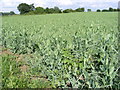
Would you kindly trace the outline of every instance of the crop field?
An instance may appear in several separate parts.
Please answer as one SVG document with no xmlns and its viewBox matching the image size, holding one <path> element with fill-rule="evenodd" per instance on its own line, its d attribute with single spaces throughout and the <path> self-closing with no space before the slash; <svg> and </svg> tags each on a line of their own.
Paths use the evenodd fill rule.
<svg viewBox="0 0 120 90">
<path fill-rule="evenodd" d="M 1 37 L 2 45 L 1 44 L 2 51 L 0 54 L 2 58 L 2 87 L 5 88 L 113 88 L 120 89 L 119 70 L 118 49 L 118 12 L 85 12 L 83 13 L 72 13 L 64 14 L 30 15 L 24 15 L 6 16 L 2 17 L 2 33 Z"/>
</svg>

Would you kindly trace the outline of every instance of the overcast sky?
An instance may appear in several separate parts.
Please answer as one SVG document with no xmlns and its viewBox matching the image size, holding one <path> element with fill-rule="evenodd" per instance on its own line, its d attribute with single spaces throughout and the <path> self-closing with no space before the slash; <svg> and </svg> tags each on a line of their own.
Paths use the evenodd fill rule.
<svg viewBox="0 0 120 90">
<path fill-rule="evenodd" d="M 85 7 L 87 9 L 89 8 L 93 10 L 94 11 L 97 9 L 108 9 L 109 7 L 116 8 L 118 7 L 118 1 L 120 0 L 0 0 L 0 13 L 1 11 L 5 12 L 14 11 L 15 13 L 19 13 L 18 9 L 17 11 L 17 6 L 21 3 L 25 3 L 30 4 L 34 3 L 35 8 L 36 7 L 40 6 L 45 8 L 48 7 L 52 7 L 57 6 L 62 9 L 66 9 L 70 8 L 75 9 L 79 7 Z"/>
</svg>

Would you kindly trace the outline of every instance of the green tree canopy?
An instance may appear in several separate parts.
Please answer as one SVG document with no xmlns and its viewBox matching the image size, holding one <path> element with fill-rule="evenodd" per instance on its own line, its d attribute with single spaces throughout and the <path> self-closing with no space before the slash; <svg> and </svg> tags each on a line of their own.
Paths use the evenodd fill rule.
<svg viewBox="0 0 120 90">
<path fill-rule="evenodd" d="M 49 13 L 49 9 L 48 6 L 45 10 L 45 13 Z"/>
<path fill-rule="evenodd" d="M 24 14 L 29 12 L 33 10 L 34 10 L 34 4 L 29 5 L 25 3 L 20 3 L 22 4 L 19 4 L 17 8 L 20 12 L 20 14 Z"/>
<path fill-rule="evenodd" d="M 91 9 L 87 9 L 88 12 L 91 12 Z"/>
<path fill-rule="evenodd" d="M 86 10 L 83 8 L 78 8 L 74 11 L 79 12 L 84 12 Z"/>
<path fill-rule="evenodd" d="M 34 14 L 43 14 L 44 12 L 44 8 L 42 7 L 36 7 L 34 12 L 36 13 Z"/>
<path fill-rule="evenodd" d="M 110 10 L 104 9 L 103 8 L 102 12 L 108 12 Z"/>
<path fill-rule="evenodd" d="M 15 12 L 13 11 L 9 11 L 11 12 L 0 12 L 2 16 L 14 15 L 15 15 Z"/>
<path fill-rule="evenodd" d="M 61 11 L 56 5 L 54 8 L 54 13 L 61 13 Z"/>
<path fill-rule="evenodd" d="M 66 9 L 62 11 L 64 12 L 62 13 L 67 13 L 74 12 L 74 10 L 70 9 Z"/>
<path fill-rule="evenodd" d="M 99 9 L 97 9 L 97 12 L 101 12 L 101 10 Z"/>
<path fill-rule="evenodd" d="M 109 10 L 110 12 L 114 11 L 114 9 L 110 7 Z"/>
</svg>

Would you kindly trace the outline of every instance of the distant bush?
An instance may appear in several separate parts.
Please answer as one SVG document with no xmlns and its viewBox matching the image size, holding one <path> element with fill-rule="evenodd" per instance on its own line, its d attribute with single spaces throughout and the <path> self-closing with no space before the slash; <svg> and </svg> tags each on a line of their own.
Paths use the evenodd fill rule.
<svg viewBox="0 0 120 90">
<path fill-rule="evenodd" d="M 98 8 L 97 12 L 101 12 L 100 8 L 99 10 Z"/>
<path fill-rule="evenodd" d="M 84 12 L 85 10 L 85 8 L 78 8 L 74 11 L 79 12 Z"/>
<path fill-rule="evenodd" d="M 64 13 L 68 13 L 73 12 L 75 11 L 71 9 L 67 9 L 62 12 Z"/>
<path fill-rule="evenodd" d="M 103 9 L 102 12 L 109 12 L 109 10 L 105 9 Z"/>
<path fill-rule="evenodd" d="M 0 12 L 2 16 L 14 15 L 15 15 L 15 12 L 11 11 L 9 12 Z"/>
<path fill-rule="evenodd" d="M 87 9 L 88 12 L 91 12 L 91 9 Z"/>
</svg>

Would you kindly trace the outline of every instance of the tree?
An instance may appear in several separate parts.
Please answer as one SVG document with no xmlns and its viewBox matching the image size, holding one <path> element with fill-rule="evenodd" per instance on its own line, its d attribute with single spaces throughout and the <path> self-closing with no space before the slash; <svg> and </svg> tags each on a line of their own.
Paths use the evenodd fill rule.
<svg viewBox="0 0 120 90">
<path fill-rule="evenodd" d="M 56 6 L 53 8 L 48 8 L 48 6 L 45 10 L 45 13 L 49 13 L 47 14 L 54 13 L 61 13 L 61 10 Z"/>
<path fill-rule="evenodd" d="M 108 12 L 110 10 L 104 9 L 103 8 L 102 12 Z"/>
<path fill-rule="evenodd" d="M 17 8 L 20 12 L 20 14 L 24 14 L 34 10 L 34 4 L 29 5 L 25 3 L 20 3 L 22 4 L 19 4 Z"/>
<path fill-rule="evenodd" d="M 118 9 L 114 9 L 112 10 L 116 12 L 117 10 Z"/>
<path fill-rule="evenodd" d="M 81 12 L 81 8 L 78 8 L 74 11 L 78 12 Z"/>
<path fill-rule="evenodd" d="M 83 8 L 78 8 L 74 11 L 79 12 L 84 12 L 86 10 Z"/>
<path fill-rule="evenodd" d="M 6 16 L 11 14 L 8 12 L 1 12 L 2 16 Z"/>
<path fill-rule="evenodd" d="M 61 11 L 56 5 L 54 8 L 54 13 L 61 13 Z"/>
<path fill-rule="evenodd" d="M 42 14 L 46 11 L 43 10 L 45 9 L 41 7 L 36 7 L 34 13 L 37 14 Z"/>
<path fill-rule="evenodd" d="M 109 10 L 111 12 L 115 11 L 114 10 L 114 9 L 110 7 Z"/>
<path fill-rule="evenodd" d="M 16 14 L 12 11 L 8 12 L 1 12 L 2 17 L 3 16 L 14 15 Z"/>
<path fill-rule="evenodd" d="M 91 9 L 87 9 L 88 12 L 91 12 Z"/>
<path fill-rule="evenodd" d="M 48 6 L 45 10 L 45 12 L 49 14 L 54 13 L 54 8 L 48 8 Z"/>
<path fill-rule="evenodd" d="M 70 9 L 66 9 L 62 11 L 64 12 L 62 13 L 67 13 L 74 12 L 74 10 Z"/>
<path fill-rule="evenodd" d="M 117 8 L 117 11 L 120 12 L 120 8 Z"/>
<path fill-rule="evenodd" d="M 10 15 L 14 15 L 16 14 L 12 11 L 10 11 Z"/>
<path fill-rule="evenodd" d="M 48 6 L 45 10 L 45 13 L 49 13 L 49 9 Z"/>
<path fill-rule="evenodd" d="M 29 7 L 30 5 L 30 11 L 34 11 L 35 9 L 34 4 L 30 4 Z"/>
<path fill-rule="evenodd" d="M 85 10 L 85 8 L 81 8 L 81 11 L 84 12 Z"/>
<path fill-rule="evenodd" d="M 49 8 L 49 13 L 51 13 L 51 14 L 55 12 L 54 9 L 55 8 Z"/>
<path fill-rule="evenodd" d="M 101 12 L 100 8 L 99 10 L 98 8 L 97 12 Z"/>
</svg>

